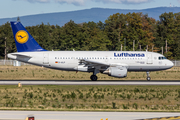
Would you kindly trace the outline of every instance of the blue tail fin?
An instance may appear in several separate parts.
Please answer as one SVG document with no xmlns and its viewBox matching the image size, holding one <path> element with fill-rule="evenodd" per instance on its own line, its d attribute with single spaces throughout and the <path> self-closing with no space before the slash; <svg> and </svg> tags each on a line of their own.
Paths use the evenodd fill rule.
<svg viewBox="0 0 180 120">
<path fill-rule="evenodd" d="M 15 41 L 17 50 L 19 52 L 25 52 L 40 51 L 47 51 L 41 47 L 30 34 L 24 27 L 20 22 L 11 22 L 11 25 Z"/>
</svg>

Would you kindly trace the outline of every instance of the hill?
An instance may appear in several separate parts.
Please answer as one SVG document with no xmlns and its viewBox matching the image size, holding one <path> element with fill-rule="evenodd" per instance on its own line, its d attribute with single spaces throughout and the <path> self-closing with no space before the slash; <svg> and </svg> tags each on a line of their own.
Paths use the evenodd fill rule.
<svg viewBox="0 0 180 120">
<path fill-rule="evenodd" d="M 141 12 L 144 14 L 148 14 L 148 16 L 156 19 L 157 21 L 159 18 L 159 17 L 162 13 L 169 12 L 177 13 L 180 12 L 180 7 L 159 7 L 157 8 L 152 8 L 139 10 L 123 9 L 116 9 L 100 8 L 96 8 L 80 10 L 76 11 L 64 12 L 50 13 L 33 15 L 23 16 L 20 17 L 21 22 L 26 26 L 31 26 L 41 24 L 42 22 L 45 24 L 49 23 L 51 25 L 57 25 L 55 24 L 62 26 L 66 23 L 72 20 L 76 23 L 81 23 L 91 21 L 97 22 L 100 21 L 104 22 L 110 15 L 117 13 L 121 13 L 125 14 L 131 12 Z M 0 19 L 0 26 L 8 21 L 16 21 L 17 19 L 17 17 L 13 17 L 15 18 L 8 18 Z"/>
</svg>

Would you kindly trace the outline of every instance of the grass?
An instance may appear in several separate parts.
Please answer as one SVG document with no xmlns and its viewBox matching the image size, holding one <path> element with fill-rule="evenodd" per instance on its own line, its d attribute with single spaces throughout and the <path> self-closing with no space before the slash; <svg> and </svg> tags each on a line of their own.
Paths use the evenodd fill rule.
<svg viewBox="0 0 180 120">
<path fill-rule="evenodd" d="M 92 73 L 82 72 L 78 72 L 77 74 L 74 70 L 74 72 L 66 71 L 55 70 L 41 67 L 35 66 L 22 66 L 18 67 L 10 66 L 0 66 L 0 80 L 38 80 L 36 79 L 41 80 L 90 80 L 90 75 L 91 77 Z M 173 68 L 163 71 L 150 72 L 151 80 L 179 80 L 180 76 L 180 68 L 178 67 L 173 67 Z M 97 74 L 98 78 L 98 80 L 146 80 L 146 72 L 128 72 L 128 74 L 126 78 L 119 78 L 111 77 L 107 75 L 103 74 Z"/>
<path fill-rule="evenodd" d="M 67 110 L 78 111 L 171 111 L 180 112 L 180 90 L 179 86 L 129 86 L 117 85 L 112 86 L 104 85 L 102 86 L 98 85 L 94 86 L 88 85 L 60 85 L 62 86 L 54 85 L 43 85 L 25 86 L 23 85 L 21 89 L 14 85 L 0 85 L 0 109 L 3 110 L 13 109 L 14 110 L 50 110 L 63 111 Z"/>
</svg>

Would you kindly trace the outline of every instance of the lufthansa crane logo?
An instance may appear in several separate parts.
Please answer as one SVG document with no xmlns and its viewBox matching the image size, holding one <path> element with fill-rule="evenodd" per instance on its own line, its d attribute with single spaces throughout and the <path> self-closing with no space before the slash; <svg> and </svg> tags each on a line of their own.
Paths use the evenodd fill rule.
<svg viewBox="0 0 180 120">
<path fill-rule="evenodd" d="M 16 39 L 18 43 L 22 43 L 20 44 L 26 43 L 29 37 L 28 33 L 26 31 L 22 30 L 21 30 L 17 32 L 15 36 Z"/>
</svg>

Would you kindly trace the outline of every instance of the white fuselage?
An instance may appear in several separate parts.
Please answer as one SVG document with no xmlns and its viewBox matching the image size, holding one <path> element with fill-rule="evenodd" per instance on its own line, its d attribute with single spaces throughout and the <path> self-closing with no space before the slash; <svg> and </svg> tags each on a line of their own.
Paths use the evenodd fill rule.
<svg viewBox="0 0 180 120">
<path fill-rule="evenodd" d="M 48 67 L 49 68 L 62 70 L 73 71 L 87 71 L 82 69 L 78 69 L 78 66 L 80 66 L 80 61 L 83 60 L 87 60 L 97 63 L 95 62 L 100 63 L 109 66 L 116 66 L 121 65 L 126 66 L 127 70 L 130 71 L 155 71 L 168 69 L 172 67 L 173 67 L 173 63 L 162 55 L 158 53 L 141 51 L 90 51 L 43 51 L 39 52 L 20 52 L 7 54 L 9 58 L 28 63 L 40 66 Z"/>
</svg>

